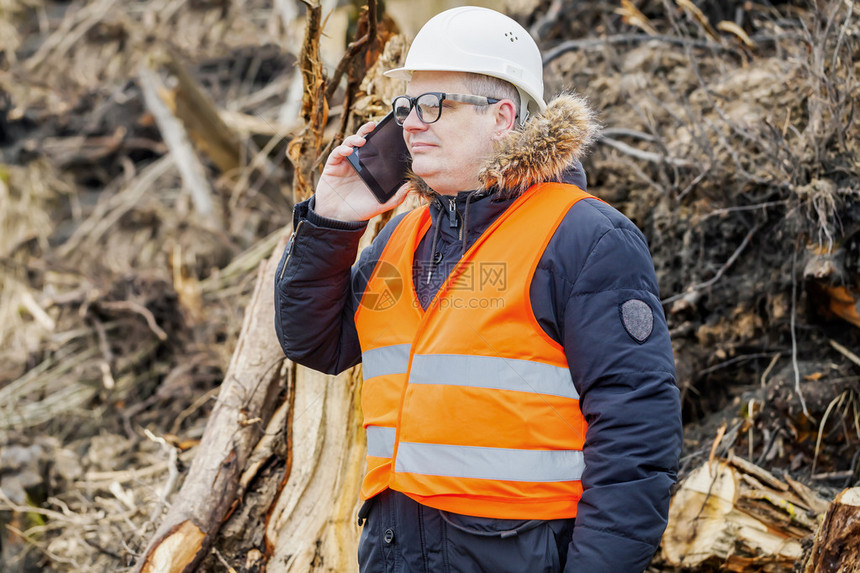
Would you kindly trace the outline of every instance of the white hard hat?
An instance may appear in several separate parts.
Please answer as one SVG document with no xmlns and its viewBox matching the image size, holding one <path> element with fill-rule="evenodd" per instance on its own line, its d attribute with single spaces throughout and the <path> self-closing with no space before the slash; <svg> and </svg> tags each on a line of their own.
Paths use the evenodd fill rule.
<svg viewBox="0 0 860 573">
<path fill-rule="evenodd" d="M 409 81 L 414 71 L 445 71 L 470 72 L 499 78 L 513 84 L 520 93 L 520 122 L 524 123 L 531 113 L 542 112 L 546 107 L 543 97 L 542 59 L 538 46 L 526 30 L 518 23 L 504 14 L 482 7 L 465 6 L 447 10 L 435 16 L 426 23 L 417 34 L 408 52 L 404 67 L 385 72 L 385 76 Z"/>
</svg>

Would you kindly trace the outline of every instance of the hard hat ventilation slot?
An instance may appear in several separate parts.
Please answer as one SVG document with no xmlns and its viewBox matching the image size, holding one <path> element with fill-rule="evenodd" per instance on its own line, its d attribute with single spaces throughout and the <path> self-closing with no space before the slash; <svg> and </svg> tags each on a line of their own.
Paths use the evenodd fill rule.
<svg viewBox="0 0 860 573">
<path fill-rule="evenodd" d="M 504 36 L 510 40 L 510 42 L 514 42 L 518 40 L 518 36 L 516 36 L 514 32 L 506 32 Z"/>
</svg>

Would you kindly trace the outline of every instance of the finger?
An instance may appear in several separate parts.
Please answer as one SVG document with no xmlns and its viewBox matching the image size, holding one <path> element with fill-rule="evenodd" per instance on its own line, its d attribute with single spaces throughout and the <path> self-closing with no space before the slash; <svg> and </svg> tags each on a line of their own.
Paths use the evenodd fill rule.
<svg viewBox="0 0 860 573">
<path fill-rule="evenodd" d="M 350 147 L 355 146 L 361 146 L 365 143 L 366 139 L 361 135 L 355 134 L 345 138 L 341 145 L 350 146 Z"/>
<path fill-rule="evenodd" d="M 333 149 L 328 158 L 327 163 L 329 165 L 336 165 L 340 163 L 348 156 L 354 152 L 353 145 L 342 144 Z M 363 145 L 363 139 L 359 146 Z"/>
<path fill-rule="evenodd" d="M 325 169 L 336 167 L 340 165 L 344 160 L 346 156 L 340 149 L 339 147 L 332 150 L 329 155 L 326 161 Z M 351 153 L 351 147 L 350 150 Z"/>
<path fill-rule="evenodd" d="M 346 137 L 341 144 L 341 146 L 360 147 L 365 144 L 365 136 L 371 132 L 372 132 L 375 127 L 375 122 L 367 122 L 358 129 L 357 133 Z"/>
<path fill-rule="evenodd" d="M 341 157 L 345 157 L 353 153 L 353 146 L 349 144 L 342 144 L 333 149 L 332 153 Z"/>
<path fill-rule="evenodd" d="M 377 125 L 373 122 L 367 122 L 360 127 L 357 132 L 357 135 L 364 136 L 371 132 Z"/>
<path fill-rule="evenodd" d="M 374 122 L 367 122 L 360 127 L 356 133 L 345 138 L 339 146 L 333 149 L 328 158 L 327 164 L 332 165 L 336 165 L 342 162 L 344 158 L 352 154 L 354 147 L 360 147 L 364 145 L 366 141 L 364 136 L 373 131 L 376 125 Z"/>
</svg>

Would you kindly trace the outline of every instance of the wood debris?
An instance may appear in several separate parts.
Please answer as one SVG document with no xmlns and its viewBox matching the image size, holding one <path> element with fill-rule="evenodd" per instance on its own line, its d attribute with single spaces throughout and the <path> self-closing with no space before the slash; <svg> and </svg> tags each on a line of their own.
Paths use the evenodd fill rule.
<svg viewBox="0 0 860 573">
<path fill-rule="evenodd" d="M 695 568 L 709 563 L 719 564 L 722 570 L 744 572 L 754 567 L 767 571 L 792 571 L 795 564 L 804 554 L 802 542 L 814 534 L 822 517 L 821 508 L 827 503 L 807 489 L 804 497 L 793 491 L 790 485 L 751 463 L 733 456 L 728 461 L 722 460 L 701 465 L 682 481 L 670 504 L 669 524 L 663 537 L 662 556 L 666 563 L 674 567 Z"/>
</svg>

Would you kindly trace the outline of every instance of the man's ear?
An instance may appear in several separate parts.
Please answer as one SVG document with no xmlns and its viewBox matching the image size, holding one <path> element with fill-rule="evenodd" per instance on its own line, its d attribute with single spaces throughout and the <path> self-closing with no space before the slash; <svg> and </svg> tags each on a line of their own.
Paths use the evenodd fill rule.
<svg viewBox="0 0 860 573">
<path fill-rule="evenodd" d="M 496 106 L 496 139 L 500 139 L 509 131 L 515 128 L 516 124 L 516 109 L 512 101 L 508 99 L 502 99 Z"/>
</svg>

